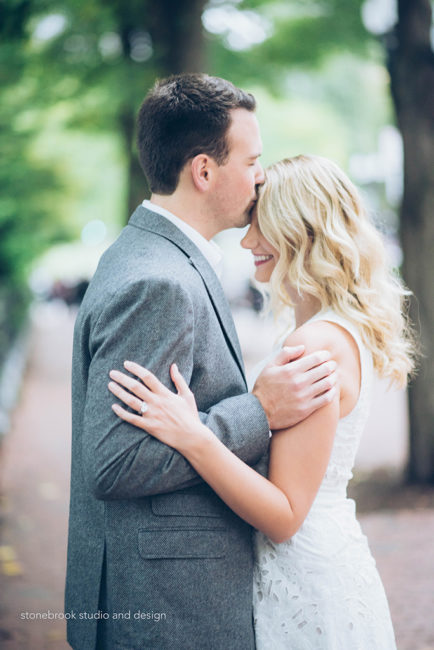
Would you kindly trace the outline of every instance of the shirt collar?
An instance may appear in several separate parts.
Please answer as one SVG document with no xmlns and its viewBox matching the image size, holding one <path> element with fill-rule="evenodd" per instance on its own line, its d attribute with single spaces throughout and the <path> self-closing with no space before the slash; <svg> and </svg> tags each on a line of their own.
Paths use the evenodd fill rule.
<svg viewBox="0 0 434 650">
<path fill-rule="evenodd" d="M 159 214 L 170 221 L 177 227 L 194 243 L 204 256 L 220 279 L 222 272 L 222 265 L 223 255 L 219 246 L 213 240 L 209 241 L 204 237 L 194 228 L 169 211 L 155 204 L 148 200 L 144 200 L 141 205 L 147 209 Z"/>
</svg>

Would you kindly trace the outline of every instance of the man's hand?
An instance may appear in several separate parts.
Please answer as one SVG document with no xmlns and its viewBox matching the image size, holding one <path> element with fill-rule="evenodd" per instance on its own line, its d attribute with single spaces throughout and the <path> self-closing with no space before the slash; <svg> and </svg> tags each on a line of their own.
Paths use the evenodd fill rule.
<svg viewBox="0 0 434 650">
<path fill-rule="evenodd" d="M 303 356 L 304 346 L 283 347 L 275 359 L 266 366 L 257 379 L 252 392 L 260 401 L 266 414 L 271 430 L 283 429 L 294 425 L 306 418 L 317 409 L 331 402 L 335 395 L 337 378 L 336 371 L 337 365 L 327 350 L 319 351 Z"/>
</svg>

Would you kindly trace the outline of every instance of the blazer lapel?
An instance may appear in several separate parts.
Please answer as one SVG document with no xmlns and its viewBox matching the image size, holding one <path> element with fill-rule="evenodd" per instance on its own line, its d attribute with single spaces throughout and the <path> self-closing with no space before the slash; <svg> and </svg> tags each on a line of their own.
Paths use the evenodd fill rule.
<svg viewBox="0 0 434 650">
<path fill-rule="evenodd" d="M 214 271 L 199 251 L 197 256 L 190 257 L 189 261 L 199 273 L 202 278 L 223 330 L 234 357 L 244 378 L 244 366 L 238 337 L 228 303 L 220 282 L 217 277 Z"/>
<path fill-rule="evenodd" d="M 181 249 L 188 258 L 189 262 L 201 276 L 225 336 L 227 342 L 245 380 L 244 367 L 238 338 L 230 309 L 221 285 L 214 271 L 204 256 L 191 240 L 178 228 L 166 218 L 143 207 L 139 206 L 130 218 L 129 224 L 157 234 L 169 240 L 180 249 Z"/>
</svg>

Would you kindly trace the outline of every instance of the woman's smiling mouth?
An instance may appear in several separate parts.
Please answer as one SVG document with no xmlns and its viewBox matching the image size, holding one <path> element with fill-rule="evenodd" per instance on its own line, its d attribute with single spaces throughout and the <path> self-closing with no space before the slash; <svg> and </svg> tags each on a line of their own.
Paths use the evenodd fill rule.
<svg viewBox="0 0 434 650">
<path fill-rule="evenodd" d="M 255 266 L 258 266 L 263 264 L 273 259 L 273 255 L 255 255 L 254 253 L 254 262 Z"/>
</svg>

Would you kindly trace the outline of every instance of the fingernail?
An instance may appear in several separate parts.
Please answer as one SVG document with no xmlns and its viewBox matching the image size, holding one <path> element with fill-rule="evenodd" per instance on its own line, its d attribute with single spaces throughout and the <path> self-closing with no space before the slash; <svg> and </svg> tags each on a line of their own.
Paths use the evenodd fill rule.
<svg viewBox="0 0 434 650">
<path fill-rule="evenodd" d="M 115 378 L 116 374 L 116 371 L 112 370 L 109 372 L 109 376 L 112 378 Z"/>
<path fill-rule="evenodd" d="M 124 362 L 124 367 L 126 367 L 127 368 L 132 366 L 132 362 L 127 360 L 125 361 Z"/>
<path fill-rule="evenodd" d="M 115 412 L 119 410 L 119 405 L 115 404 L 112 404 L 112 408 Z"/>
<path fill-rule="evenodd" d="M 173 366 L 176 371 L 178 371 L 178 367 L 176 363 L 173 363 Z"/>
</svg>

